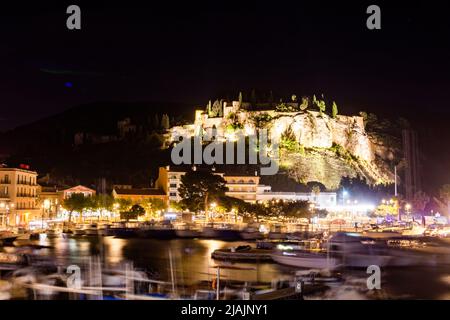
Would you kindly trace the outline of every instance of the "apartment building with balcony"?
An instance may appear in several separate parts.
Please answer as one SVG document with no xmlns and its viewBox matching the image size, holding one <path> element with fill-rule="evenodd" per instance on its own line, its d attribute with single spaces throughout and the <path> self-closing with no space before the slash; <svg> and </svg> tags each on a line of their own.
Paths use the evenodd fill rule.
<svg viewBox="0 0 450 320">
<path fill-rule="evenodd" d="M 40 210 L 37 201 L 37 172 L 28 169 L 1 167 L 0 170 L 0 225 L 3 226 L 9 225 L 14 226 L 26 225 L 29 221 L 37 218 L 40 214 Z"/>
<path fill-rule="evenodd" d="M 260 177 L 256 175 L 252 175 L 240 173 L 236 173 L 231 171 L 215 169 L 213 166 L 206 169 L 207 170 L 211 170 L 211 172 L 224 178 L 228 191 L 226 195 L 243 200 L 247 202 L 256 202 L 259 182 Z M 196 167 L 182 166 L 168 166 L 159 168 L 159 175 L 156 183 L 156 187 L 164 191 L 168 196 L 169 202 L 176 202 L 181 200 L 178 189 L 181 185 L 181 178 L 188 170 L 196 170 Z M 200 169 L 205 170 L 205 167 Z"/>
<path fill-rule="evenodd" d="M 260 177 L 255 173 L 251 175 L 252 169 L 247 172 L 227 168 L 203 167 L 199 170 L 211 170 L 212 173 L 222 176 L 226 182 L 227 190 L 226 195 L 232 197 L 237 198 L 250 203 L 263 203 L 271 201 L 308 201 L 320 208 L 328 208 L 336 206 L 337 196 L 335 192 L 319 192 L 321 193 L 307 192 L 302 193 L 294 192 L 274 192 L 270 185 L 260 184 Z M 168 196 L 169 202 L 176 202 L 181 200 L 178 189 L 181 185 L 181 177 L 190 170 L 196 170 L 197 167 L 185 166 L 168 166 L 159 168 L 159 176 L 156 182 L 156 187 L 160 188 Z"/>
<path fill-rule="evenodd" d="M 259 182 L 260 178 L 259 176 L 239 175 L 223 175 L 226 182 L 226 186 L 228 187 L 228 192 L 226 192 L 226 195 L 232 197 L 240 199 L 252 203 L 256 202 L 259 188 Z"/>
</svg>

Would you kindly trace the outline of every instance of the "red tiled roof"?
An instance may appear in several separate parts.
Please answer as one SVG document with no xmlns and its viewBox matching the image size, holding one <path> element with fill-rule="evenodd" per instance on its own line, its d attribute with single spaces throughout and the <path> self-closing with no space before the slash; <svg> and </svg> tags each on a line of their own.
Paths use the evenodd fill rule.
<svg viewBox="0 0 450 320">
<path fill-rule="evenodd" d="M 122 189 L 118 188 L 120 189 L 115 189 L 115 192 L 119 195 L 147 195 L 164 196 L 166 195 L 162 190 L 154 188 L 145 188 L 139 189 L 135 188 L 129 189 Z"/>
</svg>

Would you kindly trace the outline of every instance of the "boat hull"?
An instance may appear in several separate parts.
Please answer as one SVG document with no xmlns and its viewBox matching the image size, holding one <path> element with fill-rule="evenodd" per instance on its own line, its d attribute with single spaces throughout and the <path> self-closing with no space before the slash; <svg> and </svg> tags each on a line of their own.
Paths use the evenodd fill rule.
<svg viewBox="0 0 450 320">
<path fill-rule="evenodd" d="M 177 237 L 182 238 L 196 238 L 201 236 L 199 235 L 201 235 L 199 231 L 195 230 L 184 229 L 180 229 L 175 231 Z"/>
<path fill-rule="evenodd" d="M 112 234 L 113 235 L 118 238 L 130 238 L 137 237 L 137 230 L 132 228 L 114 228 L 110 230 Z"/>
<path fill-rule="evenodd" d="M 73 235 L 76 236 L 80 236 L 85 235 L 86 231 L 81 229 L 76 229 L 73 231 Z"/>
<path fill-rule="evenodd" d="M 240 237 L 244 240 L 258 240 L 263 238 L 263 236 L 260 232 L 254 231 L 256 232 L 250 232 L 244 231 L 240 233 Z"/>
<path fill-rule="evenodd" d="M 238 230 L 226 229 L 205 228 L 202 232 L 202 237 L 205 238 L 214 239 L 227 240 L 231 241 L 233 240 L 237 240 L 241 239 L 240 233 Z"/>
<path fill-rule="evenodd" d="M 301 257 L 293 255 L 285 255 L 281 253 L 271 254 L 272 259 L 276 262 L 280 264 L 296 267 L 312 269 L 332 269 L 338 267 L 338 260 L 334 258 L 327 258 L 326 255 L 314 256 L 301 256 Z"/>
<path fill-rule="evenodd" d="M 176 231 L 173 229 L 143 229 L 145 230 L 140 230 L 136 233 L 138 233 L 138 237 L 142 238 L 153 239 L 171 239 L 176 238 Z"/>
</svg>

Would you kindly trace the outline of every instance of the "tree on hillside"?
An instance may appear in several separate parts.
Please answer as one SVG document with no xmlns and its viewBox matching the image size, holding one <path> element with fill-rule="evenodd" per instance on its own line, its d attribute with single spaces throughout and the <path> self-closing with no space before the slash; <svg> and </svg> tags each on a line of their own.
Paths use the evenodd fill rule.
<svg viewBox="0 0 450 320">
<path fill-rule="evenodd" d="M 313 97 L 313 104 L 317 106 L 319 110 L 320 116 L 323 116 L 323 114 L 326 110 L 326 103 L 322 94 L 322 99 L 318 100 L 314 94 Z"/>
<path fill-rule="evenodd" d="M 300 110 L 303 111 L 307 109 L 309 105 L 309 98 L 307 97 L 302 97 L 302 103 L 300 105 Z"/>
<path fill-rule="evenodd" d="M 181 179 L 181 185 L 178 190 L 182 199 L 180 204 L 184 209 L 188 209 L 195 212 L 201 210 L 207 212 L 209 203 L 223 196 L 228 189 L 225 184 L 225 180 L 219 175 L 215 175 L 208 171 L 188 171 Z"/>
<path fill-rule="evenodd" d="M 337 117 L 338 113 L 338 108 L 336 102 L 333 101 L 332 108 L 332 118 L 335 119 Z"/>
<path fill-rule="evenodd" d="M 163 114 L 162 118 L 161 119 L 161 127 L 166 130 L 168 130 L 170 127 L 170 120 L 168 115 L 167 114 Z"/>
<path fill-rule="evenodd" d="M 159 129 L 160 125 L 159 117 L 158 114 L 156 114 L 154 115 L 153 124 L 153 128 L 155 129 Z"/>
</svg>

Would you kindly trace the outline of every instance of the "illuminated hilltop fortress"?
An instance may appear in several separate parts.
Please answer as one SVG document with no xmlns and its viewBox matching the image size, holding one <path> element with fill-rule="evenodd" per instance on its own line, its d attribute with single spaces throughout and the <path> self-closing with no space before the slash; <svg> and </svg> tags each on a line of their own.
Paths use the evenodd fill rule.
<svg viewBox="0 0 450 320">
<path fill-rule="evenodd" d="M 282 103 L 255 110 L 250 110 L 250 104 L 238 101 L 229 102 L 216 100 L 212 105 L 211 101 L 205 109 L 196 110 L 194 124 L 172 127 L 169 131 L 169 142 L 177 141 L 177 136 L 190 137 L 204 134 L 215 128 L 218 141 L 235 140 L 239 130 L 245 135 L 255 134 L 256 129 L 268 129 L 270 136 L 274 134 L 281 140 L 280 161 L 280 167 L 291 177 L 301 183 L 316 181 L 323 183 L 329 189 L 338 187 L 341 177 L 363 177 L 371 184 L 389 183 L 393 181 L 391 162 L 394 158 L 395 151 L 372 138 L 366 133 L 363 116 L 346 116 L 337 114 L 337 107 L 332 116 L 325 113 L 325 106 L 319 107 L 317 111 L 313 109 L 316 104 L 322 103 L 314 97 L 312 106 L 307 98 L 303 98 L 302 103 Z"/>
</svg>

